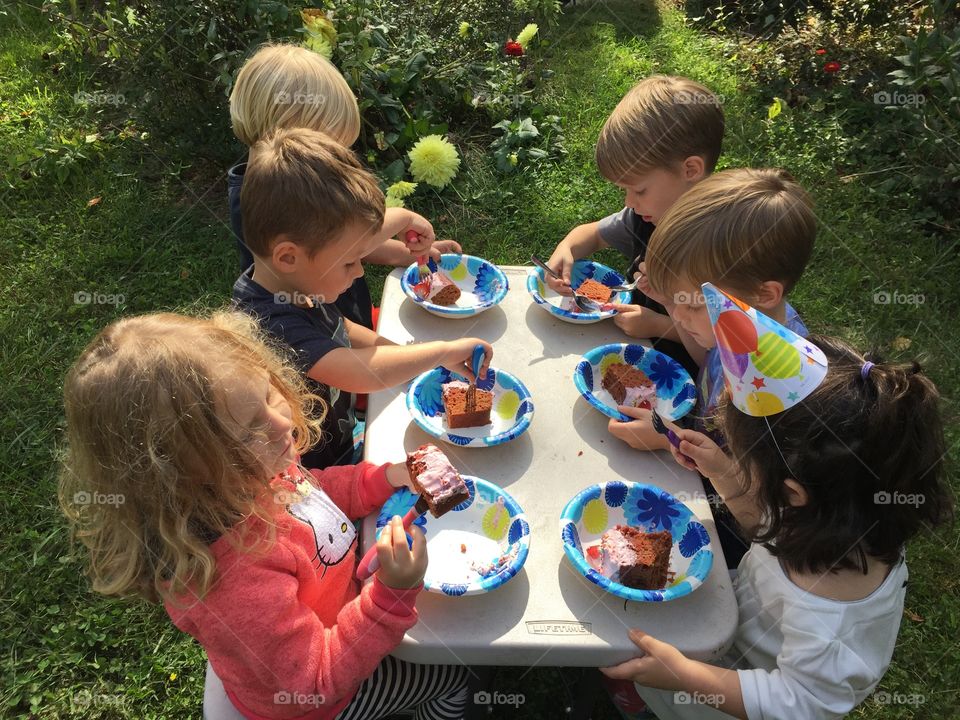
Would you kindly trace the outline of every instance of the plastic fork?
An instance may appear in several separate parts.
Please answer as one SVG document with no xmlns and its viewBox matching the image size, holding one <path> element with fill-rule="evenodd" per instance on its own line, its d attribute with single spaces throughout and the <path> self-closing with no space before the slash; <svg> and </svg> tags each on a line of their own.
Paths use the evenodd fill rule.
<svg viewBox="0 0 960 720">
<path fill-rule="evenodd" d="M 580 293 L 576 289 L 570 288 L 573 293 L 574 301 L 581 310 L 588 313 L 597 313 L 601 312 L 605 309 L 604 305 L 593 300 Z M 563 281 L 562 277 L 554 271 L 543 261 L 534 255 L 531 255 L 531 261 L 553 277 L 558 280 Z"/>
<path fill-rule="evenodd" d="M 428 255 L 425 254 L 418 256 L 417 260 L 419 279 L 422 281 L 428 278 L 432 275 L 428 263 Z M 411 229 L 406 232 L 405 237 L 408 244 L 418 239 L 419 235 L 416 231 Z"/>
<path fill-rule="evenodd" d="M 689 457 L 679 451 L 681 441 L 679 437 L 672 429 L 668 428 L 662 419 L 658 414 L 654 408 L 651 408 L 651 418 L 653 427 L 656 432 L 665 436 L 670 444 L 677 450 L 681 457 L 690 462 L 694 462 Z"/>
</svg>

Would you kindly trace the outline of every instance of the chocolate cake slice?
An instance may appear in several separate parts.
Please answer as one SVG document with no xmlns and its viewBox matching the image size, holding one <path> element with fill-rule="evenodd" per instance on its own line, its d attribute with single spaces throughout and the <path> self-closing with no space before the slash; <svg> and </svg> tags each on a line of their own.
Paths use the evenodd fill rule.
<svg viewBox="0 0 960 720">
<path fill-rule="evenodd" d="M 469 499 L 469 492 L 461 476 L 441 450 L 432 444 L 426 444 L 407 455 L 406 463 L 415 491 L 424 499 L 434 517 L 439 517 L 457 505 Z"/>
<path fill-rule="evenodd" d="M 492 406 L 493 393 L 462 381 L 453 381 L 442 385 L 442 399 L 447 420 L 448 428 L 460 428 L 480 426 L 490 424 L 490 414 Z"/>
<path fill-rule="evenodd" d="M 447 277 L 438 271 L 426 279 L 418 283 L 414 287 L 415 292 L 426 301 L 442 306 L 453 306 L 461 296 L 461 289 Z"/>
<path fill-rule="evenodd" d="M 647 590 L 658 590 L 665 588 L 669 575 L 669 563 L 672 546 L 672 538 L 670 533 L 666 531 L 647 533 L 628 526 L 618 525 L 604 533 L 601 538 L 601 567 L 604 575 L 628 587 Z"/>
<path fill-rule="evenodd" d="M 601 304 L 609 302 L 612 292 L 609 287 L 593 279 L 586 279 L 576 289 L 578 293 L 587 297 Z"/>
<path fill-rule="evenodd" d="M 602 387 L 610 393 L 618 405 L 623 405 L 627 396 L 627 389 L 654 386 L 646 374 L 635 367 L 622 363 L 613 363 L 605 371 L 602 378 Z"/>
</svg>

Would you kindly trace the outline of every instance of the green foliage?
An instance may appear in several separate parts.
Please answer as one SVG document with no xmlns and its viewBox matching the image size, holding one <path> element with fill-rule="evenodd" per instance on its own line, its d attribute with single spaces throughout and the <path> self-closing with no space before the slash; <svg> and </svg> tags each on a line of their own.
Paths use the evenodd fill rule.
<svg viewBox="0 0 960 720">
<path fill-rule="evenodd" d="M 521 120 L 504 120 L 493 126 L 500 134 L 491 144 L 497 169 L 507 173 L 535 165 L 540 161 L 559 158 L 566 152 L 562 145 L 563 139 L 559 116 L 552 115 L 544 117 L 539 129 L 530 117 L 526 117 Z"/>
<path fill-rule="evenodd" d="M 879 4 L 834 0 L 794 6 L 803 13 L 759 36 L 730 35 L 732 27 L 755 27 L 756 16 L 746 10 L 754 5 L 724 5 L 728 14 L 712 27 L 723 32 L 737 58 L 742 61 L 764 102 L 781 97 L 786 107 L 803 108 L 819 114 L 835 114 L 847 151 L 837 155 L 837 164 L 853 175 L 866 165 L 882 164 L 896 171 L 876 174 L 877 188 L 887 191 L 911 188 L 921 201 L 915 215 L 930 232 L 950 234 L 960 210 L 960 71 L 960 39 L 954 1 L 930 0 L 911 6 L 897 4 L 882 14 Z"/>
</svg>

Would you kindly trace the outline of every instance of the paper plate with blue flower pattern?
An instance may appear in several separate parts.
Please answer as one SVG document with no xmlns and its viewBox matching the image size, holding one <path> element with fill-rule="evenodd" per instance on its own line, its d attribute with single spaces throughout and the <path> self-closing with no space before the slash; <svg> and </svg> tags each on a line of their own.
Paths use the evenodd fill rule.
<svg viewBox="0 0 960 720">
<path fill-rule="evenodd" d="M 616 310 L 608 310 L 592 313 L 576 311 L 571 297 L 561 295 L 553 291 L 545 282 L 545 272 L 538 266 L 529 271 L 527 279 L 527 289 L 532 298 L 539 306 L 558 318 L 567 322 L 578 324 L 586 324 L 598 322 L 616 314 Z M 577 260 L 574 265 L 571 275 L 571 286 L 577 289 L 586 279 L 593 279 L 610 287 L 626 283 L 625 278 L 619 273 L 607 266 L 597 262 L 586 260 Z M 610 302 L 625 304 L 631 302 L 631 291 L 622 291 L 611 296 Z"/>
<path fill-rule="evenodd" d="M 713 564 L 713 553 L 709 535 L 705 527 L 688 507 L 671 494 L 655 486 L 627 481 L 615 481 L 588 486 L 567 503 L 561 515 L 560 534 L 566 556 L 576 569 L 590 581 L 612 594 L 631 600 L 647 602 L 669 601 L 691 593 L 705 581 Z M 644 590 L 627 587 L 601 573 L 599 545 L 604 532 L 617 525 L 627 525 L 646 532 L 669 531 L 673 540 L 669 569 L 672 576 L 664 590 Z"/>
<path fill-rule="evenodd" d="M 428 262 L 431 272 L 442 272 L 461 289 L 461 296 L 453 306 L 443 306 L 432 303 L 419 296 L 412 287 L 419 281 L 418 267 L 415 262 L 407 268 L 401 277 L 401 286 L 407 297 L 431 313 L 440 317 L 455 318 L 471 317 L 500 303 L 506 295 L 509 287 L 507 277 L 499 267 L 483 259 L 474 256 L 456 253 L 442 254 L 438 265 L 432 258 Z"/>
<path fill-rule="evenodd" d="M 414 523 L 425 533 L 429 560 L 423 584 L 428 591 L 451 596 L 473 595 L 488 592 L 502 586 L 521 570 L 528 555 L 530 542 L 530 527 L 522 508 L 510 495 L 497 485 L 483 479 L 464 475 L 464 480 L 470 497 L 439 518 L 428 513 Z M 377 518 L 378 531 L 395 515 L 403 516 L 415 503 L 417 495 L 402 487 L 387 500 Z"/>
<path fill-rule="evenodd" d="M 614 363 L 624 363 L 640 369 L 656 386 L 656 411 L 664 420 L 676 420 L 684 416 L 694 407 L 696 400 L 696 388 L 688 372 L 677 362 L 665 354 L 651 348 L 636 344 L 613 343 L 593 348 L 585 354 L 575 370 L 573 377 L 576 388 L 591 405 L 607 416 L 625 422 L 631 419 L 619 411 L 613 397 L 602 386 L 603 373 Z"/>
<path fill-rule="evenodd" d="M 455 445 L 471 447 L 489 447 L 503 444 L 517 438 L 527 430 L 533 417 L 534 407 L 530 393 L 520 380 L 504 370 L 489 368 L 485 378 L 477 382 L 477 388 L 494 392 L 490 424 L 482 426 L 451 429 L 447 424 L 442 399 L 442 385 L 455 380 L 466 381 L 465 377 L 451 372 L 445 368 L 439 367 L 422 374 L 413 380 L 406 396 L 407 408 L 416 424 L 430 435 Z"/>
</svg>

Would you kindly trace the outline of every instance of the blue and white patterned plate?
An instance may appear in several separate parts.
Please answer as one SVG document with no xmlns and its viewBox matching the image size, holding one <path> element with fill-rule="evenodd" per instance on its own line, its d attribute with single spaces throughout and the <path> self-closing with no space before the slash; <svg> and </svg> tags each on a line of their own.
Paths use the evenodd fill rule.
<svg viewBox="0 0 960 720">
<path fill-rule="evenodd" d="M 626 481 L 615 481 L 588 486 L 570 500 L 561 514 L 560 532 L 565 554 L 575 568 L 589 580 L 610 593 L 629 600 L 653 602 L 669 601 L 691 593 L 705 581 L 713 564 L 713 552 L 707 530 L 691 510 L 674 496 L 655 486 Z M 630 526 L 648 532 L 665 530 L 671 533 L 673 542 L 669 568 L 674 575 L 664 590 L 643 590 L 627 587 L 605 576 L 600 571 L 599 546 L 602 533 L 618 524 Z"/>
<path fill-rule="evenodd" d="M 613 310 L 607 310 L 595 313 L 586 313 L 565 309 L 560 305 L 568 298 L 553 291 L 545 282 L 545 272 L 538 266 L 529 271 L 527 279 L 527 290 L 538 305 L 560 319 L 570 323 L 583 324 L 594 323 L 610 317 L 617 313 Z M 577 260 L 571 274 L 571 286 L 576 289 L 587 279 L 595 279 L 603 284 L 611 287 L 625 283 L 625 278 L 613 269 L 600 263 L 587 260 Z M 613 295 L 609 301 L 624 304 L 631 303 L 631 292 L 623 291 Z"/>
<path fill-rule="evenodd" d="M 442 385 L 455 380 L 466 381 L 465 377 L 451 372 L 445 368 L 439 367 L 422 374 L 413 380 L 406 396 L 407 408 L 417 425 L 430 435 L 455 445 L 473 447 L 486 447 L 498 445 L 511 441 L 525 432 L 530 424 L 534 413 L 534 407 L 530 393 L 520 380 L 506 371 L 489 368 L 486 377 L 476 383 L 479 389 L 490 390 L 494 393 L 490 424 L 477 427 L 450 429 L 447 425 L 442 400 Z"/>
<path fill-rule="evenodd" d="M 507 277 L 499 267 L 485 260 L 474 256 L 455 253 L 442 254 L 439 265 L 431 259 L 427 262 L 432 272 L 441 271 L 461 289 L 461 296 L 454 306 L 442 306 L 431 303 L 418 296 L 413 287 L 419 280 L 418 266 L 414 263 L 405 270 L 401 278 L 401 286 L 407 297 L 431 313 L 441 317 L 454 318 L 471 317 L 500 303 L 506 295 L 509 287 Z"/>
<path fill-rule="evenodd" d="M 684 416 L 694 407 L 696 400 L 696 387 L 689 374 L 678 362 L 661 352 L 638 344 L 613 343 L 594 348 L 587 352 L 576 368 L 573 376 L 574 384 L 583 397 L 594 407 L 607 416 L 625 422 L 631 419 L 619 411 L 613 398 L 602 386 L 602 375 L 611 364 L 624 363 L 639 368 L 656 386 L 656 411 L 664 420 L 676 420 Z"/>
<path fill-rule="evenodd" d="M 438 518 L 429 513 L 414 522 L 426 535 L 429 560 L 423 584 L 428 591 L 453 596 L 470 595 L 488 592 L 501 586 L 518 573 L 527 558 L 530 542 L 530 528 L 524 512 L 517 502 L 500 487 L 483 479 L 464 475 L 470 498 Z M 386 501 L 376 521 L 378 531 L 395 515 L 403 516 L 416 501 L 416 495 L 402 487 Z"/>
</svg>

